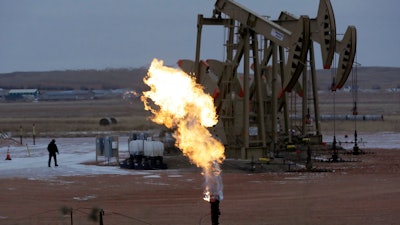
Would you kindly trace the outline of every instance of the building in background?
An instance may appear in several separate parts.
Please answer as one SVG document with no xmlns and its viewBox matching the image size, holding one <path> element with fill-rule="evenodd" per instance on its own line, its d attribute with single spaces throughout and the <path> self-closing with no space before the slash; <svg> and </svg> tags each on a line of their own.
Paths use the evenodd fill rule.
<svg viewBox="0 0 400 225">
<path fill-rule="evenodd" d="M 23 99 L 30 100 L 34 100 L 38 98 L 40 93 L 38 89 L 12 89 L 10 90 L 9 90 L 7 95 L 5 95 L 5 99 L 8 100 L 25 100 Z"/>
</svg>

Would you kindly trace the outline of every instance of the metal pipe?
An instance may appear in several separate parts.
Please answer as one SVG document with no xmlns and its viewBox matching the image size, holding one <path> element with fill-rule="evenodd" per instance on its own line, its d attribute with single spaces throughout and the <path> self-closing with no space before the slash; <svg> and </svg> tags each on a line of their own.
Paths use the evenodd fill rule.
<svg viewBox="0 0 400 225">
<path fill-rule="evenodd" d="M 212 225 L 218 225 L 219 223 L 219 217 L 221 213 L 220 214 L 219 203 L 220 202 L 218 198 L 212 198 L 211 200 L 210 198 L 211 214 L 211 221 Z"/>
<path fill-rule="evenodd" d="M 200 58 L 201 44 L 201 40 L 203 20 L 203 15 L 198 15 L 197 30 L 196 49 L 195 61 L 194 70 L 197 84 L 198 83 L 200 83 Z"/>
<path fill-rule="evenodd" d="M 249 98 L 250 94 L 249 85 L 249 70 L 250 66 L 249 62 L 250 58 L 249 53 L 250 50 L 249 41 L 250 38 L 249 29 L 245 28 L 245 33 L 243 38 L 244 46 L 244 67 L 243 88 L 244 92 L 243 103 L 243 131 L 244 145 L 246 153 L 246 159 L 247 157 L 247 151 L 249 147 L 249 103 L 250 105 Z"/>
<path fill-rule="evenodd" d="M 275 153 L 277 140 L 277 124 L 278 96 L 278 66 L 280 65 L 277 57 L 278 47 L 275 43 L 271 43 L 272 49 L 272 58 L 273 56 L 272 64 L 273 62 L 272 70 L 272 74 L 273 78 L 272 81 L 271 110 L 271 119 L 272 133 L 271 131 L 272 137 L 271 148 L 274 153 Z"/>
<path fill-rule="evenodd" d="M 309 121 L 308 122 L 310 114 L 309 116 L 308 96 L 308 82 L 307 66 L 305 65 L 303 69 L 302 85 L 303 89 L 302 106 L 302 133 L 305 134 L 307 133 L 306 125 Z"/>
<path fill-rule="evenodd" d="M 310 47 L 310 58 L 311 68 L 312 86 L 313 90 L 314 106 L 315 124 L 316 130 L 316 134 L 319 135 L 321 134 L 320 120 L 319 103 L 318 94 L 316 72 L 315 64 L 314 49 L 313 42 L 311 42 Z"/>
<path fill-rule="evenodd" d="M 257 97 L 256 97 L 258 105 L 257 111 L 258 115 L 258 122 L 260 131 L 259 134 L 261 134 L 262 146 L 265 150 L 267 143 L 267 139 L 266 135 L 265 122 L 264 101 L 262 90 L 262 86 L 261 73 L 258 54 L 258 43 L 256 35 L 253 31 L 251 37 L 252 48 L 254 68 L 254 80 L 256 88 L 256 93 Z"/>
</svg>

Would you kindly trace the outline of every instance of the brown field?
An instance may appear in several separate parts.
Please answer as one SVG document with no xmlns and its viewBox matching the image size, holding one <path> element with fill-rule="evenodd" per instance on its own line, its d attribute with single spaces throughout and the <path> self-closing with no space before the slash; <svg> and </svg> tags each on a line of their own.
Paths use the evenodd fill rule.
<svg viewBox="0 0 400 225">
<path fill-rule="evenodd" d="M 121 132 L 129 132 L 135 130 L 142 130 L 157 127 L 147 118 L 151 115 L 143 109 L 143 103 L 138 100 L 130 101 L 119 99 L 109 99 L 107 100 L 66 101 L 46 102 L 24 102 L 0 103 L 0 113 L 2 116 L 0 119 L 1 131 L 6 132 L 11 132 L 15 135 L 19 135 L 19 127 L 22 126 L 24 135 L 31 136 L 32 132 L 32 125 L 35 124 L 36 136 L 44 136 L 48 135 L 63 136 L 70 132 L 104 132 L 108 131 Z M 101 118 L 114 117 L 118 122 L 109 126 L 101 126 L 99 122 Z"/>
<path fill-rule="evenodd" d="M 146 118 L 150 115 L 143 110 L 143 103 L 138 100 L 126 101 L 119 99 L 109 100 L 75 101 L 43 102 L 33 103 L 29 102 L 7 103 L 0 101 L 0 131 L 18 133 L 21 125 L 29 136 L 34 122 L 39 135 L 45 135 L 49 132 L 56 132 L 61 135 L 66 132 L 93 131 L 127 131 L 150 128 L 155 126 Z M 133 88 L 139 92 L 147 88 L 142 81 L 147 72 L 145 67 L 134 69 L 86 70 L 73 71 L 71 70 L 61 71 L 35 72 L 18 72 L 7 74 L 0 74 L 0 88 L 36 88 L 40 90 L 91 89 Z M 399 78 L 400 68 L 382 67 L 359 67 L 357 71 L 357 84 L 363 91 L 369 88 L 370 92 L 358 92 L 358 111 L 360 115 L 384 115 L 385 121 L 371 121 L 361 122 L 357 124 L 360 130 L 368 132 L 391 131 L 400 132 L 400 92 L 388 92 L 384 89 L 400 87 L 400 82 Z M 353 102 L 353 94 L 341 91 L 333 95 L 329 90 L 319 94 L 320 110 L 321 114 L 333 114 L 333 98 L 335 98 L 336 114 L 352 114 Z M 328 90 L 332 79 L 332 70 L 317 70 L 318 90 Z M 118 124 L 106 127 L 99 126 L 98 121 L 104 117 L 113 117 L 118 120 Z M 355 125 L 350 121 L 337 121 L 336 129 L 353 130 Z M 332 130 L 334 125 L 331 121 L 321 122 L 322 132 Z M 355 73 L 349 77 L 346 85 L 352 85 L 351 80 Z M 301 102 L 301 98 L 297 98 L 297 103 Z"/>
<path fill-rule="evenodd" d="M 371 133 L 388 131 L 386 132 L 400 132 L 400 93 L 374 92 L 376 93 L 358 93 L 358 99 L 357 106 L 359 115 L 382 115 L 384 119 L 376 121 L 357 121 L 356 125 L 358 131 Z M 324 114 L 333 115 L 333 99 L 335 99 L 335 111 L 337 115 L 351 115 L 354 101 L 351 93 L 341 92 L 336 93 L 334 98 L 332 93 L 327 92 L 319 95 L 320 105 L 320 115 Z M 337 120 L 335 126 L 338 131 L 353 131 L 355 127 L 355 121 L 343 121 Z M 321 121 L 322 132 L 328 132 L 333 130 L 334 121 Z"/>
<path fill-rule="evenodd" d="M 250 172 L 248 168 L 240 168 L 232 161 L 225 161 L 223 165 L 224 199 L 220 204 L 221 210 L 220 224 L 231 225 L 253 224 L 258 225 L 285 225 L 289 224 L 304 225 L 318 224 L 331 225 L 348 224 L 377 225 L 398 224 L 400 220 L 400 160 L 400 150 L 368 149 L 368 154 L 355 156 L 345 154 L 341 156 L 349 162 L 333 163 L 315 162 L 314 166 L 329 172 L 285 172 L 285 169 L 278 171 L 272 169 L 279 164 L 281 168 L 287 168 L 287 165 L 278 160 L 264 167 L 261 172 Z M 210 205 L 201 199 L 203 180 L 199 170 L 182 157 L 166 156 L 165 159 L 170 169 L 163 171 L 151 171 L 154 177 L 138 174 L 113 176 L 108 175 L 61 177 L 48 180 L 36 180 L 13 178 L 1 178 L 0 185 L 0 224 L 8 225 L 31 224 L 71 224 L 68 208 L 72 208 L 74 215 L 74 224 L 99 224 L 88 219 L 94 208 L 104 209 L 104 224 L 144 224 L 165 225 L 210 224 Z M 143 105 L 139 100 L 127 101 L 119 99 L 106 100 L 45 102 L 0 103 L 0 131 L 18 134 L 20 125 L 24 130 L 24 135 L 31 135 L 32 124 L 35 124 L 38 136 L 64 136 L 67 132 L 100 131 L 127 132 L 157 127 L 148 120 L 149 113 L 143 110 Z M 384 121 L 359 121 L 356 126 L 360 132 L 378 132 L 385 131 L 400 132 L 400 101 L 399 93 L 380 93 L 360 93 L 358 105 L 360 114 L 383 114 Z M 351 94 L 342 92 L 335 95 L 336 114 L 350 114 L 353 103 Z M 319 95 L 321 114 L 332 114 L 332 92 Z M 336 129 L 346 131 L 354 131 L 354 121 L 335 121 Z M 110 126 L 99 126 L 99 120 L 104 117 L 115 117 L 119 123 Z M 322 132 L 332 132 L 333 121 L 322 121 Z M 98 211 L 94 211 L 94 215 L 98 215 Z"/>
<path fill-rule="evenodd" d="M 108 131 L 129 132 L 135 130 L 143 130 L 158 127 L 147 118 L 151 115 L 143 109 L 143 104 L 139 99 L 127 100 L 116 98 L 115 99 L 99 100 L 71 101 L 37 102 L 0 102 L 0 131 L 5 132 L 11 132 L 15 135 L 19 135 L 19 127 L 22 126 L 24 131 L 24 135 L 30 136 L 32 131 L 32 125 L 35 124 L 37 136 L 43 136 L 50 135 L 61 136 L 66 135 L 66 132 L 87 132 Z M 400 93 L 391 93 L 380 92 L 374 93 L 359 94 L 358 111 L 360 115 L 383 115 L 384 121 L 357 121 L 357 129 L 362 132 L 380 132 L 385 131 L 400 132 Z M 351 93 L 337 92 L 335 98 L 336 114 L 348 115 L 352 113 L 353 101 Z M 320 109 L 320 114 L 333 114 L 333 94 L 328 91 L 319 95 Z M 354 121 L 335 121 L 335 126 L 337 130 L 350 131 L 354 131 Z M 110 126 L 99 126 L 99 120 L 105 117 L 112 117 L 116 119 L 118 123 Z M 321 121 L 321 126 L 322 132 L 329 132 L 333 130 L 334 121 Z"/>
</svg>

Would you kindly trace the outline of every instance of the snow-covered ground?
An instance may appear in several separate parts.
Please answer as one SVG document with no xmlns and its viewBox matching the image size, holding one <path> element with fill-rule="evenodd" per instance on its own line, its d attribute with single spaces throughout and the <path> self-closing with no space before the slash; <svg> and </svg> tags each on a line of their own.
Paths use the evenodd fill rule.
<svg viewBox="0 0 400 225">
<path fill-rule="evenodd" d="M 54 161 L 52 160 L 50 169 L 48 166 L 48 157 L 47 146 L 52 138 L 42 138 L 36 139 L 35 145 L 33 145 L 32 139 L 24 139 L 22 146 L 9 146 L 0 147 L 0 155 L 4 158 L 0 160 L 0 178 L 10 177 L 14 177 L 32 179 L 46 179 L 59 176 L 95 175 L 100 174 L 117 174 L 121 175 L 130 174 L 152 174 L 145 171 L 130 170 L 122 169 L 117 166 L 106 166 L 84 165 L 83 162 L 94 162 L 96 159 L 96 137 L 86 137 L 84 138 L 57 138 L 56 143 L 60 153 L 57 157 L 59 167 L 54 167 Z M 127 137 L 119 137 L 119 151 L 121 155 L 126 155 L 128 151 Z M 5 160 L 8 148 L 10 152 L 11 160 Z M 99 161 L 103 162 L 107 159 L 103 157 L 99 157 Z"/>
<path fill-rule="evenodd" d="M 136 174 L 152 176 L 155 172 L 122 169 L 117 166 L 108 166 L 84 165 L 83 162 L 94 162 L 96 159 L 96 137 L 86 137 L 82 138 L 57 138 L 56 143 L 61 153 L 57 156 L 59 167 L 54 167 L 54 161 L 49 169 L 48 164 L 48 157 L 47 146 L 51 138 L 38 138 L 34 146 L 31 139 L 24 139 L 24 145 L 20 146 L 6 146 L 0 147 L 0 157 L 4 157 L 0 161 L 0 178 L 14 177 L 32 179 L 47 179 L 62 176 L 93 175 L 104 174 L 115 174 L 119 175 Z M 372 149 L 376 148 L 391 149 L 400 149 L 400 133 L 376 133 L 374 134 L 358 134 L 358 146 L 362 149 Z M 344 134 L 336 134 L 336 139 L 341 146 L 347 149 L 351 149 L 354 145 L 354 136 L 349 133 L 347 139 Z M 123 159 L 128 153 L 128 137 L 119 137 L 118 142 L 119 152 Z M 333 135 L 323 135 L 323 142 L 333 142 Z M 9 148 L 12 160 L 5 160 L 8 148 Z M 104 157 L 99 160 L 104 160 Z"/>
<path fill-rule="evenodd" d="M 360 149 L 400 149 L 400 133 L 388 132 L 382 132 L 378 133 L 359 133 L 357 136 L 357 142 Z M 342 133 L 335 134 L 337 143 L 346 149 L 352 149 L 354 145 L 354 133 L 348 133 L 347 135 Z M 329 143 L 333 143 L 333 135 L 332 134 L 323 136 L 323 141 Z"/>
</svg>

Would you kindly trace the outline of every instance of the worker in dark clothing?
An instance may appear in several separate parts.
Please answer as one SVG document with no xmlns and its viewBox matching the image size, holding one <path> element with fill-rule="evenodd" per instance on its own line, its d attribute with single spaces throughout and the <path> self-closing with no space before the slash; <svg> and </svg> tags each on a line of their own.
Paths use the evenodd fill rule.
<svg viewBox="0 0 400 225">
<path fill-rule="evenodd" d="M 55 140 L 53 139 L 49 144 L 47 149 L 49 153 L 49 155 L 48 166 L 51 167 L 50 164 L 51 164 L 51 160 L 52 156 L 54 158 L 54 162 L 56 167 L 58 166 L 57 161 L 56 153 L 59 154 L 59 153 L 56 143 L 55 145 Z"/>
</svg>

